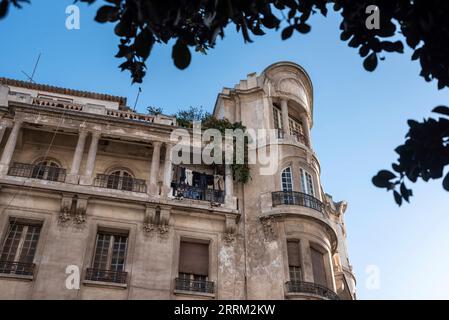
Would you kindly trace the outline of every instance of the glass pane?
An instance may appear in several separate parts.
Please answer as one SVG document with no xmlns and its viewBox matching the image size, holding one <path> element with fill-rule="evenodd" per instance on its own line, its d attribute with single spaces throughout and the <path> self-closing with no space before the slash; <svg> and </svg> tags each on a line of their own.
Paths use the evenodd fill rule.
<svg viewBox="0 0 449 320">
<path fill-rule="evenodd" d="M 98 234 L 97 237 L 96 249 L 95 252 L 93 266 L 94 269 L 100 269 L 104 270 L 108 269 L 108 257 L 109 247 L 112 235 L 102 234 Z"/>
<path fill-rule="evenodd" d="M 110 270 L 119 271 L 123 271 L 124 269 L 126 253 L 127 243 L 127 237 L 125 236 L 114 236 L 113 252 L 112 253 L 111 266 Z"/>
<path fill-rule="evenodd" d="M 18 248 L 18 247 L 24 226 L 24 225 L 19 224 L 12 222 L 11 222 L 6 239 L 5 240 L 2 250 L 2 253 L 0 259 L 2 261 L 14 261 Z"/>
</svg>

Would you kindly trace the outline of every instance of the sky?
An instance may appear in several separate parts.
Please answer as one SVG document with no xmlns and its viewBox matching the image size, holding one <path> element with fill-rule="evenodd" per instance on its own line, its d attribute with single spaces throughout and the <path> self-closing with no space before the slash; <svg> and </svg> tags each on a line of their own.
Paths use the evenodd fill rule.
<svg viewBox="0 0 449 320">
<path fill-rule="evenodd" d="M 137 106 L 138 112 L 145 112 L 147 106 L 160 106 L 168 114 L 193 106 L 200 106 L 211 112 L 217 95 L 223 87 L 232 87 L 249 73 L 263 71 L 266 66 L 278 61 L 291 61 L 302 65 L 310 76 L 314 87 L 314 125 L 312 129 L 313 147 L 321 161 L 323 190 L 333 196 L 335 201 L 346 200 L 349 204 L 346 214 L 349 254 L 357 279 L 357 294 L 359 299 L 449 299 L 449 193 L 442 190 L 441 181 L 411 185 L 414 193 L 410 203 L 399 208 L 394 202 L 392 194 L 372 186 L 371 179 L 378 170 L 387 168 L 398 158 L 393 149 L 404 141 L 408 119 L 420 120 L 431 115 L 432 108 L 449 102 L 449 89 L 438 91 L 435 82 L 427 83 L 419 76 L 419 64 L 410 60 L 410 50 L 403 55 L 389 54 L 373 73 L 366 72 L 356 50 L 339 40 L 339 14 L 331 14 L 326 18 L 316 15 L 311 19 L 312 31 L 306 35 L 295 34 L 288 41 L 281 41 L 279 32 L 271 32 L 249 44 L 244 44 L 242 37 L 231 28 L 227 30 L 226 37 L 205 55 L 194 53 L 191 65 L 183 72 L 174 66 L 171 59 L 171 46 L 156 45 L 147 63 L 148 71 Z M 72 0 L 33 0 L 21 10 L 12 9 L 6 19 L 0 21 L 0 76 L 26 80 L 22 72 L 31 73 L 38 55 L 42 55 L 34 78 L 36 82 L 127 97 L 129 105 L 133 107 L 139 85 L 131 85 L 130 74 L 119 70 L 120 59 L 114 58 L 118 42 L 112 31 L 114 25 L 94 23 L 95 8 L 80 3 L 80 30 L 68 30 L 65 26 L 67 6 L 73 4 Z M 372 281 L 376 273 L 380 277 L 377 287 Z"/>
</svg>

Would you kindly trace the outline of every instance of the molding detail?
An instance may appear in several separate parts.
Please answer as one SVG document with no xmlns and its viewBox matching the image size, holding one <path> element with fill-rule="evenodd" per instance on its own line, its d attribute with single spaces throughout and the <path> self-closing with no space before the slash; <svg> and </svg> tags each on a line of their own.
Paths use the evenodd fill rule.
<svg viewBox="0 0 449 320">
<path fill-rule="evenodd" d="M 167 236 L 169 231 L 169 222 L 171 211 L 171 207 L 162 206 L 157 206 L 155 207 L 150 205 L 146 205 L 143 224 L 143 230 L 146 235 L 150 235 L 153 231 L 157 231 L 160 236 L 163 237 Z"/>
<path fill-rule="evenodd" d="M 260 217 L 260 221 L 262 224 L 265 240 L 269 242 L 276 240 L 277 236 L 277 226 L 276 219 L 272 216 L 266 216 L 264 217 Z"/>
</svg>

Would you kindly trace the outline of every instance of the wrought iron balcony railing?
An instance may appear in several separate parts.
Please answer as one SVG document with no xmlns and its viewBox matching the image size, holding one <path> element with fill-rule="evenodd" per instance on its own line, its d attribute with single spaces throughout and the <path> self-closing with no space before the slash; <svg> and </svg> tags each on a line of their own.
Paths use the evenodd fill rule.
<svg viewBox="0 0 449 320">
<path fill-rule="evenodd" d="M 183 184 L 172 183 L 173 192 L 173 196 L 180 198 L 185 198 L 220 203 L 224 203 L 224 192 L 220 190 L 207 189 L 195 187 Z"/>
<path fill-rule="evenodd" d="M 175 290 L 189 291 L 192 292 L 213 293 L 214 293 L 214 282 L 210 281 L 202 280 L 195 280 L 180 278 L 176 278 L 175 281 Z"/>
<path fill-rule="evenodd" d="M 120 284 L 126 284 L 127 280 L 127 272 L 121 271 L 110 270 L 106 270 L 91 268 L 87 268 L 86 273 L 86 280 L 92 281 L 107 282 L 115 283 Z"/>
<path fill-rule="evenodd" d="M 58 167 L 53 166 L 49 166 L 38 164 L 28 164 L 15 162 L 9 167 L 8 175 L 13 176 L 24 177 L 45 180 L 53 181 L 64 182 L 66 177 L 66 169 Z"/>
<path fill-rule="evenodd" d="M 97 187 L 127 191 L 139 192 L 144 193 L 147 191 L 146 181 L 142 179 L 137 179 L 130 177 L 120 176 L 116 175 L 112 175 L 98 174 L 94 181 L 94 186 Z"/>
<path fill-rule="evenodd" d="M 11 274 L 16 275 L 33 276 L 34 274 L 35 264 L 33 263 L 16 262 L 12 261 L 0 261 L 0 273 L 3 274 Z"/>
<path fill-rule="evenodd" d="M 293 281 L 287 281 L 286 286 L 287 292 L 292 293 L 301 293 L 312 294 L 317 295 L 330 300 L 340 300 L 339 296 L 335 292 L 328 288 L 314 283 L 309 282 Z"/>
<path fill-rule="evenodd" d="M 312 196 L 304 193 L 293 191 L 277 191 L 272 193 L 272 202 L 273 206 L 280 205 L 296 205 L 311 208 L 320 212 L 323 212 L 323 203 L 319 200 Z"/>
</svg>

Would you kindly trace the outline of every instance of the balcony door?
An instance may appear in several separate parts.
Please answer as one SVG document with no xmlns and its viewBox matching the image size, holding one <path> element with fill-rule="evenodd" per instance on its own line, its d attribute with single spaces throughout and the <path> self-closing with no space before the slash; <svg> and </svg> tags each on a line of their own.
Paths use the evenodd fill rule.
<svg viewBox="0 0 449 320">
<path fill-rule="evenodd" d="M 108 176 L 107 181 L 107 188 L 114 189 L 129 191 L 133 191 L 133 184 L 132 175 L 128 172 L 124 170 L 115 170 Z"/>
<path fill-rule="evenodd" d="M 293 204 L 293 195 L 292 193 L 293 189 L 292 172 L 291 167 L 287 167 L 282 171 L 281 178 L 281 184 L 283 193 L 282 197 L 283 204 L 289 204 L 289 205 Z"/>
</svg>

